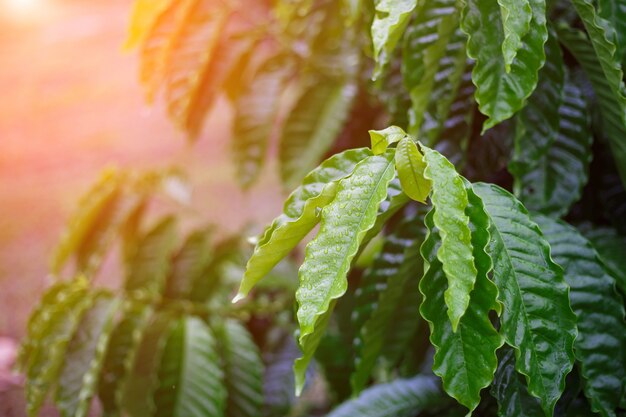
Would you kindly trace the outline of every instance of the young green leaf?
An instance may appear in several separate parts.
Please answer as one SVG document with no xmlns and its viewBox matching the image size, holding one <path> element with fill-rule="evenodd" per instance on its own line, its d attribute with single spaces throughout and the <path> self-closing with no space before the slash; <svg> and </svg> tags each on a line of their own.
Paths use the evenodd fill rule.
<svg viewBox="0 0 626 417">
<path fill-rule="evenodd" d="M 478 273 L 476 283 L 470 295 L 470 303 L 465 314 L 460 319 L 457 330 L 453 331 L 445 310 L 444 293 L 447 286 L 446 275 L 438 255 L 442 241 L 439 230 L 435 227 L 434 220 L 437 208 L 433 208 L 426 216 L 425 223 L 429 230 L 429 234 L 421 250 L 424 261 L 424 275 L 420 283 L 420 289 L 424 298 L 419 311 L 430 326 L 430 339 L 435 348 L 433 372 L 442 378 L 444 390 L 472 412 L 480 403 L 480 391 L 491 383 L 497 366 L 496 350 L 503 344 L 502 338 L 494 328 L 489 319 L 489 310 L 499 311 L 500 307 L 497 301 L 498 290 L 488 277 L 491 267 L 491 261 L 484 249 L 489 241 L 489 220 L 485 212 L 480 199 L 471 192 L 471 201 L 466 210 L 471 219 L 473 251 L 475 256 L 474 260 Z"/>
<path fill-rule="evenodd" d="M 526 376 L 530 393 L 541 400 L 542 408 L 547 415 L 552 415 L 554 407 L 564 389 L 566 376 L 572 368 L 574 358 L 573 346 L 576 335 L 576 320 L 569 303 L 568 293 L 569 288 L 563 277 L 563 270 L 551 260 L 549 243 L 543 238 L 538 227 L 529 217 L 523 205 L 505 190 L 495 185 L 479 183 L 473 185 L 473 189 L 482 200 L 491 222 L 490 232 L 491 238 L 488 251 L 493 261 L 493 276 L 499 291 L 499 300 L 503 305 L 500 331 L 508 344 L 516 349 L 516 370 Z"/>
<path fill-rule="evenodd" d="M 26 387 L 25 391 L 28 415 L 32 417 L 38 415 L 40 408 L 44 402 L 50 389 L 57 381 L 58 376 L 62 368 L 67 347 L 86 309 L 90 306 L 92 299 L 86 288 L 86 281 L 79 279 L 72 282 L 71 285 L 59 292 L 57 300 L 46 313 L 46 319 L 36 335 L 38 341 L 31 347 L 26 369 Z"/>
<path fill-rule="evenodd" d="M 422 146 L 424 153 L 424 160 L 427 166 L 424 172 L 424 177 L 432 182 L 431 202 L 436 209 L 433 220 L 441 236 L 442 243 L 437 253 L 437 257 L 442 264 L 443 270 L 448 281 L 448 287 L 445 292 L 445 304 L 448 308 L 447 313 L 452 325 L 452 330 L 456 331 L 459 321 L 467 309 L 470 302 L 470 293 L 474 287 L 477 272 L 473 259 L 471 237 L 471 233 L 468 225 L 469 219 L 465 213 L 468 203 L 468 195 L 462 178 L 448 160 L 435 150 Z"/>
<path fill-rule="evenodd" d="M 300 286 L 296 293 L 298 305 L 297 317 L 300 327 L 300 344 L 306 356 L 309 335 L 318 331 L 318 321 L 329 309 L 332 302 L 344 294 L 347 288 L 347 274 L 351 264 L 368 230 L 374 226 L 379 206 L 387 195 L 387 187 L 395 175 L 392 151 L 385 154 L 367 157 L 356 166 L 351 176 L 340 181 L 335 200 L 322 209 L 320 230 L 316 237 L 307 245 L 305 259 L 299 271 Z M 305 359 L 299 367 L 300 372 L 295 375 L 303 376 L 306 368 Z M 296 387 L 302 387 L 298 382 Z"/>
<path fill-rule="evenodd" d="M 554 31 L 550 30 L 548 40 L 545 45 L 546 55 L 546 63 L 539 73 L 539 82 L 537 88 L 529 98 L 526 105 L 516 116 L 515 130 L 514 149 L 508 169 L 514 176 L 515 183 L 514 187 L 516 196 L 525 202 L 525 198 L 520 198 L 523 177 L 534 169 L 541 169 L 541 162 L 558 135 L 560 118 L 559 109 L 563 101 L 563 92 L 565 81 L 565 70 L 562 53 Z"/>
<path fill-rule="evenodd" d="M 526 100 L 535 89 L 538 79 L 538 71 L 544 65 L 545 59 L 544 45 L 548 36 L 546 24 L 546 0 L 528 0 L 533 14 L 527 34 L 520 40 L 522 42 L 508 72 L 502 48 L 505 37 L 500 7 L 496 1 L 468 0 L 461 19 L 461 27 L 469 37 L 467 48 L 467 55 L 476 61 L 472 75 L 473 81 L 477 88 L 476 97 L 480 111 L 488 117 L 483 126 L 484 131 L 509 118 L 523 107 Z"/>
<path fill-rule="evenodd" d="M 411 14 L 417 5 L 418 0 L 376 0 L 375 7 L 375 15 L 371 29 L 371 33 L 376 64 L 373 75 L 374 81 L 382 74 L 383 70 L 390 60 L 391 55 L 402 35 L 410 19 Z"/>
<path fill-rule="evenodd" d="M 423 159 L 423 156 L 412 139 L 407 137 L 400 141 L 397 147 L 395 157 L 396 168 L 398 172 L 398 176 L 403 190 L 411 199 L 424 203 L 431 192 L 432 182 L 423 175 L 426 168 L 426 164 Z"/>
<path fill-rule="evenodd" d="M 275 219 L 271 226 L 267 228 L 263 236 L 257 244 L 254 251 L 247 264 L 245 273 L 237 296 L 234 301 L 244 298 L 259 280 L 272 270 L 317 224 L 320 219 L 318 211 L 335 199 L 338 181 L 351 174 L 357 164 L 365 158 L 371 155 L 371 151 L 364 148 L 341 152 L 324 161 L 321 165 L 306 176 L 301 185 L 290 196 L 285 203 L 282 215 Z"/>
<path fill-rule="evenodd" d="M 369 130 L 369 133 L 371 141 L 371 147 L 373 155 L 379 155 L 385 153 L 389 146 L 400 141 L 407 136 L 405 132 L 400 128 L 396 126 L 390 126 L 385 129 L 381 130 Z"/>
<path fill-rule="evenodd" d="M 157 224 L 137 242 L 137 247 L 128 263 L 125 280 L 125 287 L 126 291 L 144 291 L 153 296 L 160 293 L 163 289 L 166 278 L 169 274 L 170 262 L 170 258 L 173 254 L 176 243 L 176 221 L 174 217 L 166 217 Z"/>
<path fill-rule="evenodd" d="M 225 416 L 226 389 L 223 383 L 223 373 L 217 351 L 215 338 L 210 329 L 201 319 L 194 317 L 184 317 L 175 324 L 168 336 L 158 373 L 159 386 L 154 395 L 154 400 L 156 407 L 155 417 L 184 417 Z"/>
<path fill-rule="evenodd" d="M 498 366 L 492 386 L 490 391 L 492 396 L 498 401 L 498 415 L 505 417 L 534 417 L 542 415 L 543 411 L 540 403 L 538 399 L 530 395 L 524 379 L 516 370 L 515 350 L 507 346 L 498 351 Z"/>
<path fill-rule="evenodd" d="M 216 335 L 223 363 L 224 381 L 228 394 L 225 415 L 229 417 L 254 417 L 262 415 L 263 395 L 263 364 L 257 347 L 247 329 L 234 320 L 227 320 L 216 328 Z"/>
<path fill-rule="evenodd" d="M 284 184 L 290 188 L 301 181 L 306 174 L 317 165 L 332 144 L 348 116 L 357 91 L 356 87 L 352 81 L 341 82 L 319 79 L 304 88 L 298 101 L 285 122 L 280 140 L 279 153 L 281 178 Z"/>
<path fill-rule="evenodd" d="M 560 123 L 560 129 L 554 141 L 536 161 L 537 165 L 518 178 L 515 186 L 518 196 L 528 209 L 549 215 L 559 217 L 567 213 L 571 205 L 578 200 L 588 179 L 588 173 L 592 155 L 591 148 L 593 137 L 591 132 L 588 108 L 586 101 L 580 89 L 571 82 L 566 82 L 564 90 L 564 99 L 558 110 Z"/>
<path fill-rule="evenodd" d="M 585 395 L 591 400 L 592 410 L 606 416 L 614 416 L 626 384 L 626 369 L 623 358 L 626 358 L 626 326 L 623 299 L 615 290 L 615 280 L 606 271 L 591 243 L 581 235 L 577 230 L 563 222 L 538 215 L 533 218 L 538 223 L 551 246 L 553 259 L 564 269 L 566 281 L 570 284 L 570 296 L 572 307 L 577 316 L 578 336 L 574 345 L 576 358 L 581 363 L 580 372 L 585 381 L 584 388 Z"/>
<path fill-rule="evenodd" d="M 239 182 L 244 188 L 252 184 L 258 175 L 263 162 L 266 157 L 267 148 L 277 116 L 281 94 L 284 90 L 289 76 L 292 71 L 284 56 L 275 56 L 270 58 L 260 66 L 251 82 L 237 100 L 235 106 L 235 113 L 233 125 L 233 151 Z"/>
<path fill-rule="evenodd" d="M 92 398 L 96 393 L 99 373 L 103 363 L 108 343 L 114 324 L 114 318 L 120 301 L 106 294 L 102 293 L 94 296 L 93 304 L 85 313 L 70 343 L 64 356 L 64 365 L 59 377 L 55 400 L 62 417 L 84 417 L 89 414 Z"/>
<path fill-rule="evenodd" d="M 511 66 L 518 52 L 523 46 L 523 38 L 529 31 L 532 18 L 532 10 L 528 0 L 498 0 L 502 16 L 502 23 L 504 35 L 504 39 L 502 43 L 502 51 L 504 59 L 505 69 L 508 74 L 511 70 Z"/>
<path fill-rule="evenodd" d="M 351 417 L 355 416 L 368 417 L 408 417 L 417 415 L 423 410 L 432 410 L 445 405 L 447 400 L 441 391 L 435 378 L 428 376 L 420 375 L 410 379 L 399 379 L 389 383 L 374 386 L 366 390 L 359 396 L 342 404 L 328 415 L 328 417 Z"/>
<path fill-rule="evenodd" d="M 355 363 L 355 370 L 350 379 L 353 393 L 358 394 L 368 381 L 377 359 L 387 345 L 394 344 L 394 348 L 406 343 L 416 328 L 417 321 L 415 316 L 405 318 L 401 315 L 407 311 L 404 307 L 404 302 L 419 302 L 419 291 L 416 285 L 410 285 L 409 280 L 417 281 L 422 264 L 419 254 L 419 246 L 423 239 L 423 233 L 419 225 L 420 221 L 419 217 L 411 217 L 399 223 L 392 234 L 387 237 L 384 247 L 377 257 L 373 266 L 365 274 L 360 285 L 356 291 L 355 307 L 352 314 L 352 323 L 356 335 L 354 339 Z M 397 336 L 397 340 L 390 344 L 391 339 Z M 409 312 L 419 314 L 416 308 Z M 397 320 L 401 321 L 404 326 L 398 326 Z"/>
</svg>

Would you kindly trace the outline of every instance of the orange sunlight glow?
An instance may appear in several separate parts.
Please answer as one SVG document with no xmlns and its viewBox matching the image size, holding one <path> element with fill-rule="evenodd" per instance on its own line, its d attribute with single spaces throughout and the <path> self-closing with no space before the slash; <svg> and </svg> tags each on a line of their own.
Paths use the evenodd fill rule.
<svg viewBox="0 0 626 417">
<path fill-rule="evenodd" d="M 11 20 L 19 21 L 21 22 L 26 21 L 37 20 L 47 14 L 50 5 L 48 0 L 0 0 L 0 14 Z"/>
</svg>

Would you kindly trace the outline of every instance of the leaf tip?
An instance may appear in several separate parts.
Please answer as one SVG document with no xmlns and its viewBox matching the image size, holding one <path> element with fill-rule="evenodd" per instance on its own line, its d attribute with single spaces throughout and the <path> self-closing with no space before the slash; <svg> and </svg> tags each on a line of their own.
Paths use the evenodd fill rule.
<svg viewBox="0 0 626 417">
<path fill-rule="evenodd" d="M 242 300 L 246 297 L 246 296 L 247 295 L 240 291 L 241 292 L 238 292 L 236 296 L 232 299 L 231 303 L 235 304 Z"/>
</svg>

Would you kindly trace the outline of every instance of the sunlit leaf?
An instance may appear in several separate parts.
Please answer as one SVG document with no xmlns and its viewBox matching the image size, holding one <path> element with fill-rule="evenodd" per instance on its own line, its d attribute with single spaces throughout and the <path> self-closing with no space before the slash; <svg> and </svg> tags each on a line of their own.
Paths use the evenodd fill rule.
<svg viewBox="0 0 626 417">
<path fill-rule="evenodd" d="M 424 172 L 426 168 L 426 163 L 424 162 L 422 153 L 418 150 L 417 146 L 411 138 L 405 138 L 399 142 L 396 151 L 395 159 L 398 176 L 404 192 L 412 199 L 424 203 L 431 192 L 431 181 L 424 177 Z"/>
</svg>

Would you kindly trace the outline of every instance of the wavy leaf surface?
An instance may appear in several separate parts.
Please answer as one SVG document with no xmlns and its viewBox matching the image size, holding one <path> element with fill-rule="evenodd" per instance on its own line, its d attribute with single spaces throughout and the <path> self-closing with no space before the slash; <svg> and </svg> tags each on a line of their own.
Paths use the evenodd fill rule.
<svg viewBox="0 0 626 417">
<path fill-rule="evenodd" d="M 417 0 L 376 0 L 375 7 L 375 14 L 371 29 L 371 33 L 376 64 L 373 74 L 373 79 L 376 80 L 382 73 L 385 66 L 389 63 L 392 53 L 403 34 L 410 19 L 411 14 L 418 4 Z"/>
<path fill-rule="evenodd" d="M 432 184 L 424 175 L 426 164 L 423 159 L 423 156 L 412 139 L 407 137 L 400 141 L 396 149 L 395 160 L 399 178 L 403 191 L 412 199 L 420 202 L 425 203 L 431 191 Z"/>
<path fill-rule="evenodd" d="M 509 118 L 523 107 L 525 101 L 535 89 L 538 81 L 538 71 L 544 65 L 545 59 L 544 45 L 548 36 L 546 24 L 546 0 L 528 0 L 532 13 L 528 32 L 522 39 L 522 44 L 518 50 L 508 72 L 502 50 L 502 45 L 505 38 L 500 7 L 496 1 L 468 0 L 461 19 L 461 27 L 469 37 L 467 48 L 467 55 L 476 61 L 472 74 L 473 81 L 477 88 L 475 97 L 481 112 L 488 117 L 483 126 L 484 131 Z"/>
<path fill-rule="evenodd" d="M 469 219 L 465 213 L 468 203 L 467 192 L 462 178 L 456 171 L 453 165 L 438 152 L 429 148 L 422 146 L 424 153 L 424 160 L 427 166 L 423 176 L 432 181 L 432 192 L 431 199 L 433 206 L 437 209 L 434 214 L 433 220 L 440 233 L 442 242 L 437 254 L 448 282 L 444 297 L 448 316 L 452 325 L 452 330 L 456 331 L 459 321 L 467 309 L 470 302 L 470 293 L 473 289 L 477 274 L 473 259 L 470 227 L 468 225 Z"/>
<path fill-rule="evenodd" d="M 593 139 L 590 124 L 588 106 L 580 88 L 571 82 L 565 84 L 563 101 L 558 110 L 559 131 L 554 141 L 536 161 L 537 165 L 516 180 L 520 199 L 529 210 L 537 211 L 551 216 L 560 217 L 568 212 L 571 205 L 579 199 L 588 180 L 589 166 L 592 156 L 591 147 Z"/>
<path fill-rule="evenodd" d="M 626 294 L 626 259 L 623 248 L 626 247 L 626 237 L 619 235 L 615 229 L 608 227 L 602 227 L 594 226 L 588 223 L 585 223 L 578 226 L 584 236 L 591 241 L 599 256 L 611 275 L 616 279 L 617 287 L 621 290 L 622 294 Z"/>
<path fill-rule="evenodd" d="M 358 415 L 364 417 L 408 417 L 413 416 L 424 410 L 431 410 L 440 406 L 446 402 L 435 378 L 421 375 L 410 379 L 399 379 L 389 383 L 374 386 L 362 392 L 360 396 L 344 403 L 330 413 L 327 417 L 350 417 Z"/>
<path fill-rule="evenodd" d="M 257 244 L 253 254 L 247 263 L 246 270 L 235 301 L 244 298 L 258 281 L 273 269 L 317 224 L 320 219 L 318 211 L 331 202 L 336 196 L 338 181 L 350 175 L 360 161 L 371 155 L 371 151 L 364 148 L 352 150 L 347 150 L 328 159 L 306 176 L 301 185 L 289 197 L 285 203 L 282 214 L 265 230 L 264 234 Z"/>
<path fill-rule="evenodd" d="M 615 30 L 616 40 L 616 57 L 619 62 L 624 62 L 626 47 L 626 3 L 622 0 L 600 0 L 598 3 L 598 12 L 599 16 L 609 22 Z"/>
<path fill-rule="evenodd" d="M 322 209 L 320 230 L 316 237 L 307 245 L 305 259 L 299 271 L 300 286 L 296 293 L 298 305 L 297 317 L 300 327 L 300 346 L 306 354 L 308 337 L 317 331 L 318 321 L 329 309 L 332 302 L 345 293 L 347 286 L 347 274 L 351 264 L 368 230 L 374 226 L 379 206 L 387 195 L 387 187 L 395 175 L 393 151 L 385 154 L 367 157 L 356 166 L 351 176 L 340 181 L 335 200 Z M 303 368 L 299 375 L 303 375 Z"/>
<path fill-rule="evenodd" d="M 326 80 L 317 80 L 302 91 L 301 96 L 285 122 L 281 136 L 279 148 L 280 170 L 283 183 L 289 188 L 301 181 L 306 174 L 317 165 L 332 144 L 347 118 L 357 91 L 355 85 L 350 81 L 339 82 Z"/>
<path fill-rule="evenodd" d="M 480 199 L 471 192 L 471 201 L 466 210 L 471 219 L 473 251 L 475 255 L 474 261 L 478 272 L 476 283 L 471 293 L 469 306 L 464 316 L 460 320 L 457 330 L 453 331 L 446 313 L 444 297 L 447 281 L 443 266 L 437 255 L 442 244 L 440 233 L 434 223 L 436 207 L 426 216 L 425 223 L 429 230 L 429 234 L 421 250 L 424 261 L 424 276 L 419 285 L 424 298 L 420 310 L 421 314 L 429 324 L 431 330 L 430 339 L 435 348 L 435 354 L 433 368 L 434 373 L 442 378 L 444 390 L 472 412 L 480 403 L 480 391 L 491 383 L 497 366 L 496 350 L 502 345 L 503 340 L 491 323 L 488 315 L 490 310 L 500 310 L 497 300 L 498 290 L 488 277 L 491 267 L 491 260 L 484 250 L 489 241 L 489 220 L 485 212 Z"/>
<path fill-rule="evenodd" d="M 64 365 L 59 376 L 58 387 L 55 397 L 55 401 L 62 417 L 83 417 L 88 415 L 90 411 L 91 401 L 97 390 L 98 377 L 104 360 L 108 343 L 114 324 L 114 318 L 120 301 L 105 294 L 99 294 L 94 297 L 93 304 L 85 313 L 68 346 L 64 356 Z"/>
<path fill-rule="evenodd" d="M 576 358 L 581 363 L 580 372 L 585 381 L 584 388 L 585 395 L 591 400 L 592 409 L 604 416 L 614 416 L 626 384 L 626 368 L 624 361 L 626 357 L 626 328 L 623 298 L 615 291 L 615 279 L 607 273 L 591 243 L 573 227 L 561 221 L 557 221 L 544 216 L 534 216 L 551 246 L 553 258 L 564 270 L 566 280 L 570 286 L 570 297 L 572 308 L 577 316 L 578 336 L 574 345 Z"/>
<path fill-rule="evenodd" d="M 195 282 L 202 279 L 207 267 L 212 259 L 209 230 L 199 230 L 190 234 L 171 260 L 171 270 L 166 281 L 164 295 L 169 298 L 176 299 L 191 299 Z"/>
<path fill-rule="evenodd" d="M 263 364 L 257 347 L 247 329 L 234 320 L 227 320 L 217 329 L 216 334 L 223 362 L 224 380 L 228 395 L 225 414 L 229 417 L 253 417 L 261 415 L 263 402 Z"/>
<path fill-rule="evenodd" d="M 502 18 L 502 23 L 504 35 L 504 39 L 502 43 L 502 52 L 504 59 L 506 72 L 510 72 L 512 64 L 519 50 L 523 45 L 522 39 L 529 31 L 532 18 L 532 10 L 529 1 L 525 0 L 497 0 L 500 7 Z"/>
<path fill-rule="evenodd" d="M 490 232 L 491 238 L 488 251 L 493 261 L 493 276 L 499 291 L 499 300 L 503 305 L 500 332 L 508 344 L 516 349 L 516 370 L 526 376 L 530 393 L 541 400 L 542 408 L 547 415 L 552 415 L 553 409 L 565 386 L 565 378 L 572 368 L 574 358 L 573 346 L 576 335 L 576 318 L 570 307 L 568 295 L 569 288 L 563 277 L 562 269 L 550 259 L 550 245 L 542 236 L 538 226 L 529 217 L 523 205 L 505 190 L 495 185 L 479 183 L 473 186 L 474 191 L 483 201 L 491 222 Z"/>
<path fill-rule="evenodd" d="M 155 417 L 185 417 L 224 416 L 227 391 L 223 383 L 223 372 L 221 368 L 215 338 L 207 324 L 198 318 L 189 316 L 181 319 L 174 326 L 167 339 L 158 373 L 159 387 L 155 393 L 154 399 L 156 406 Z"/>
</svg>

